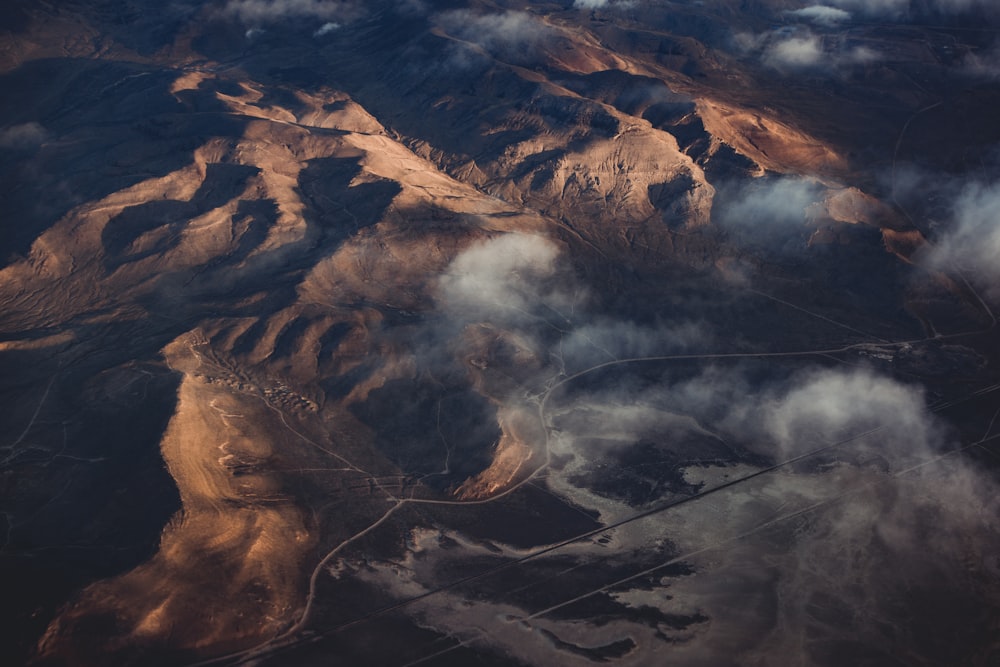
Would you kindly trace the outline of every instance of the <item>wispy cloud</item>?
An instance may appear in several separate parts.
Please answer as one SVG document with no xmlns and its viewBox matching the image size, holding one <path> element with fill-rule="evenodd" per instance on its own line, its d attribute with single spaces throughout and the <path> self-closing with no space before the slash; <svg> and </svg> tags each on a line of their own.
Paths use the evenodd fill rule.
<svg viewBox="0 0 1000 667">
<path fill-rule="evenodd" d="M 475 243 L 457 256 L 439 281 L 438 294 L 440 307 L 452 318 L 465 322 L 487 321 L 493 324 L 521 323 L 537 319 L 537 311 L 540 306 L 557 307 L 564 299 L 553 279 L 556 272 L 557 246 L 545 237 L 520 234 L 506 234 L 484 241 Z"/>
<path fill-rule="evenodd" d="M 590 292 L 565 264 L 558 245 L 543 237 L 524 234 L 505 234 L 472 244 L 457 256 L 439 279 L 436 292 L 438 309 L 446 316 L 447 328 L 453 332 L 471 324 L 481 323 L 514 330 L 531 340 L 546 341 L 539 355 L 548 360 L 547 371 L 571 373 L 599 363 L 656 354 L 674 353 L 709 344 L 712 337 L 699 322 L 662 320 L 653 325 L 642 325 L 602 313 L 589 301 Z"/>
<path fill-rule="evenodd" d="M 807 69 L 833 70 L 845 66 L 876 62 L 880 57 L 876 51 L 866 47 L 857 46 L 846 49 L 840 48 L 828 48 L 820 36 L 809 33 L 801 36 L 793 36 L 772 41 L 765 50 L 763 59 L 765 63 L 778 69 Z"/>
<path fill-rule="evenodd" d="M 781 458 L 786 458 L 806 451 L 819 440 L 835 441 L 878 429 L 878 436 L 872 439 L 880 453 L 898 460 L 929 455 L 938 437 L 938 430 L 926 407 L 922 391 L 866 370 L 815 370 L 793 377 L 790 388 L 768 401 L 764 409 L 764 430 L 779 448 Z"/>
<path fill-rule="evenodd" d="M 559 243 L 539 235 L 507 233 L 474 242 L 457 255 L 436 284 L 436 308 L 451 326 L 436 332 L 435 344 L 447 348 L 445 336 L 481 322 L 531 338 L 538 363 L 528 391 L 511 392 L 509 402 L 531 419 L 538 419 L 538 388 L 564 381 L 542 408 L 551 463 L 543 485 L 574 506 L 598 513 L 605 522 L 636 516 L 638 506 L 753 474 L 752 481 L 607 532 L 623 563 L 633 554 L 683 554 L 690 573 L 678 578 L 658 570 L 652 579 L 627 580 L 602 594 L 601 603 L 636 613 L 614 615 L 607 641 L 572 640 L 587 646 L 609 644 L 623 636 L 639 638 L 630 659 L 636 664 L 657 664 L 644 650 L 663 644 L 635 617 L 659 613 L 694 624 L 671 648 L 683 664 L 718 664 L 764 654 L 777 663 L 798 655 L 808 632 L 884 651 L 894 648 L 887 638 L 825 619 L 842 608 L 894 628 L 907 625 L 892 602 L 914 594 L 947 594 L 969 601 L 977 594 L 967 570 L 986 567 L 971 554 L 994 553 L 1000 521 L 1000 495 L 992 482 L 958 460 L 935 463 L 948 445 L 948 431 L 929 409 L 922 389 L 871 369 L 792 362 L 796 367 L 719 361 L 695 370 L 689 362 L 604 365 L 615 360 L 705 348 L 712 342 L 704 326 L 681 319 L 645 326 L 614 317 L 588 298 L 585 282 L 573 273 Z M 583 626 L 589 634 L 601 630 L 566 611 L 533 617 L 538 607 L 483 597 L 454 613 L 456 600 L 446 592 L 416 602 L 426 626 L 499 647 L 509 654 L 543 663 L 559 655 L 547 636 L 571 641 Z M 356 574 L 409 598 L 441 587 L 448 564 L 470 556 L 513 557 L 525 553 L 510 545 L 491 545 L 492 553 L 458 533 L 417 530 L 405 562 L 365 563 Z M 807 179 L 773 178 L 731 188 L 728 225 L 798 226 L 825 188 Z M 608 547 L 583 539 L 554 553 L 561 571 L 606 560 Z M 999 192 L 982 186 L 965 194 L 956 210 L 967 216 L 990 210 Z M 757 476 L 765 467 L 829 445 L 823 456 Z M 564 600 L 594 589 L 567 576 Z M 782 603 L 772 614 L 737 613 L 750 602 L 770 608 L 776 598 Z M 657 486 L 671 464 L 670 473 L 686 482 L 670 488 Z M 638 450 L 649 454 L 625 465 L 623 456 Z M 445 536 L 455 545 L 453 551 L 433 548 Z M 600 365 L 594 374 L 567 380 L 576 372 Z M 645 495 L 622 492 L 627 484 L 641 485 Z M 497 617 L 522 619 L 516 624 L 496 624 Z M 523 599 L 531 599 L 532 585 L 526 578 Z"/>
<path fill-rule="evenodd" d="M 575 326 L 562 340 L 559 349 L 559 355 L 564 361 L 568 372 L 577 370 L 608 361 L 680 352 L 710 345 L 713 338 L 703 326 L 695 322 L 686 321 L 677 323 L 662 322 L 655 326 L 641 326 L 631 322 L 602 317 L 592 317 L 583 324 Z"/>
<path fill-rule="evenodd" d="M 971 52 L 964 57 L 959 70 L 969 78 L 991 81 L 1000 80 L 1000 41 L 991 47 L 978 52 Z"/>
<path fill-rule="evenodd" d="M 932 14 L 951 16 L 976 11 L 996 12 L 999 6 L 992 0 L 928 0 L 917 4 L 910 0 L 824 0 L 820 6 L 832 7 L 848 11 L 856 15 L 894 20 Z"/>
<path fill-rule="evenodd" d="M 49 139 L 49 133 L 42 125 L 36 122 L 29 122 L 0 129 L 0 148 L 27 149 L 36 148 Z"/>
<path fill-rule="evenodd" d="M 341 24 L 334 22 L 327 22 L 314 32 L 314 36 L 318 37 L 326 35 L 336 31 L 341 27 Z"/>
<path fill-rule="evenodd" d="M 953 198 L 951 219 L 947 224 L 940 238 L 935 240 L 928 255 L 931 265 L 941 270 L 958 269 L 969 274 L 970 279 L 983 285 L 995 296 L 1000 296 L 1000 247 L 1000 184 L 975 182 L 965 185 Z"/>
<path fill-rule="evenodd" d="M 470 10 L 463 9 L 444 12 L 438 18 L 440 25 L 450 34 L 463 40 L 474 43 L 493 55 L 508 60 L 519 62 L 532 58 L 541 44 L 555 35 L 555 31 L 542 23 L 527 12 L 510 10 L 498 13 L 481 14 Z"/>
<path fill-rule="evenodd" d="M 904 466 L 917 457 L 930 455 L 942 440 L 942 429 L 927 409 L 922 390 L 865 369 L 840 369 L 808 368 L 786 377 L 762 383 L 741 367 L 709 367 L 695 377 L 675 380 L 667 376 L 653 386 L 601 388 L 589 394 L 574 394 L 573 409 L 578 415 L 599 414 L 609 430 L 621 433 L 621 447 L 633 444 L 628 439 L 639 433 L 653 431 L 663 412 L 684 415 L 760 454 L 779 462 L 823 445 L 877 431 L 876 437 L 853 444 L 854 450 L 869 449 Z M 569 442 L 585 439 L 595 434 L 595 424 L 587 418 L 580 421 L 565 417 L 559 422 Z M 637 414 L 648 415 L 648 423 L 639 423 Z M 616 405 L 627 418 L 621 423 Z M 634 407 L 638 405 L 648 406 L 637 413 Z"/>
<path fill-rule="evenodd" d="M 797 10 L 792 10 L 786 13 L 792 16 L 806 20 L 822 26 L 834 26 L 850 20 L 852 16 L 851 13 L 840 8 L 823 5 L 813 5 Z"/>
<path fill-rule="evenodd" d="M 573 8 L 582 9 L 602 9 L 609 8 L 628 7 L 635 4 L 635 0 L 574 0 Z"/>
<path fill-rule="evenodd" d="M 229 0 L 222 10 L 222 15 L 234 17 L 247 24 L 258 24 L 287 19 L 303 18 L 324 20 L 330 22 L 345 22 L 355 19 L 363 13 L 363 4 L 350 1 L 346 2 L 334 0 Z"/>
<path fill-rule="evenodd" d="M 759 34 L 749 33 L 737 33 L 732 40 L 736 50 L 748 56 L 755 56 L 766 66 L 788 74 L 802 72 L 831 74 L 846 66 L 875 62 L 880 58 L 879 54 L 870 48 L 858 46 L 845 47 L 840 41 L 832 40 L 803 26 L 786 27 Z"/>
<path fill-rule="evenodd" d="M 895 18 L 906 16 L 910 8 L 910 0 L 828 0 L 823 4 L 862 15 Z"/>
<path fill-rule="evenodd" d="M 818 182 L 804 178 L 780 176 L 770 176 L 746 182 L 722 183 L 717 186 L 716 204 L 713 208 L 713 220 L 737 241 L 745 246 L 772 250 L 800 252 L 810 231 L 806 225 L 812 207 L 823 198 L 824 189 Z"/>
<path fill-rule="evenodd" d="M 603 590 L 566 577 L 562 596 L 545 595 L 544 606 L 590 591 L 608 612 L 608 623 L 595 626 L 566 606 L 559 614 L 532 615 L 539 607 L 479 597 L 458 615 L 449 611 L 458 602 L 448 594 L 419 602 L 424 622 L 442 632 L 463 633 L 529 661 L 550 663 L 558 652 L 545 636 L 587 646 L 609 644 L 623 636 L 638 638 L 630 662 L 653 665 L 658 657 L 643 651 L 662 645 L 641 620 L 658 614 L 686 623 L 670 629 L 672 655 L 682 664 L 721 664 L 763 656 L 777 663 L 802 657 L 803 637 L 823 639 L 806 645 L 820 664 L 825 645 L 851 646 L 872 655 L 890 654 L 897 636 L 914 631 L 907 614 L 899 614 L 899 600 L 949 599 L 943 609 L 920 608 L 921 618 L 971 627 L 948 617 L 969 603 L 972 617 L 997 608 L 977 588 L 984 576 L 995 577 L 995 566 L 980 557 L 1000 547 L 1000 498 L 995 483 L 955 457 L 937 460 L 946 437 L 919 389 L 865 369 L 812 368 L 761 384 L 746 368 L 711 367 L 692 379 L 670 378 L 640 386 L 583 385 L 553 412 L 558 461 L 549 474 L 549 488 L 579 506 L 597 510 L 605 521 L 635 516 L 636 509 L 580 485 L 588 456 L 608 460 L 609 448 L 627 449 L 639 438 L 655 443 L 663 455 L 644 462 L 649 471 L 691 442 L 753 441 L 752 447 L 778 461 L 820 444 L 846 440 L 817 465 L 785 468 L 705 498 L 615 528 L 604 535 L 621 559 L 641 554 L 663 562 L 683 553 L 684 576 L 672 575 L 667 567 Z M 412 552 L 404 563 L 366 563 L 360 575 L 412 598 L 441 584 L 426 573 L 447 572 L 446 563 L 483 552 L 484 546 L 448 532 L 453 551 L 434 548 L 445 535 L 436 531 L 414 531 Z M 556 550 L 560 572 L 607 562 L 608 549 L 587 539 Z M 760 468 L 733 465 L 718 467 L 717 479 L 729 481 Z M 850 622 L 855 613 L 893 630 L 891 636 Z M 513 558 L 525 553 L 504 544 L 491 545 L 494 558 Z M 527 578 L 520 598 L 531 600 L 536 588 Z M 692 480 L 713 467 L 705 463 L 691 466 Z M 497 617 L 522 619 L 515 625 L 496 625 Z M 622 472 L 601 467 L 601 478 Z M 689 444 L 687 456 L 699 456 Z"/>
<path fill-rule="evenodd" d="M 820 38 L 812 34 L 801 36 L 790 36 L 786 38 L 777 39 L 767 46 L 763 58 L 765 64 L 778 68 L 797 68 L 814 67 L 824 60 L 825 53 Z"/>
</svg>

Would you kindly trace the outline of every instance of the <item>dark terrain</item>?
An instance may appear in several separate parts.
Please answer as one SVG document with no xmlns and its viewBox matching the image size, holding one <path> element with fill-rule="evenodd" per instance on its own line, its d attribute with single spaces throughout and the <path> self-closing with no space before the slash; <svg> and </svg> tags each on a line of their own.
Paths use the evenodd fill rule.
<svg viewBox="0 0 1000 667">
<path fill-rule="evenodd" d="M 1000 357 L 996 313 L 1000 311 L 1000 121 L 1000 16 L 989 2 L 754 2 L 604 2 L 141 0 L 14 2 L 0 8 L 0 567 L 4 665 L 326 665 L 995 665 L 1000 659 Z"/>
</svg>

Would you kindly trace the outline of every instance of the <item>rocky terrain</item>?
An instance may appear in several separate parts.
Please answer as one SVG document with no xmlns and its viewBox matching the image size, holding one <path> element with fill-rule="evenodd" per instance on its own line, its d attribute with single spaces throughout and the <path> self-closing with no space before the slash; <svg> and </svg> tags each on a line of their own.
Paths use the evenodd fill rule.
<svg viewBox="0 0 1000 667">
<path fill-rule="evenodd" d="M 756 2 L 195 0 L 12 2 L 0 10 L 0 518 L 5 663 L 46 665 L 255 664 L 417 665 L 762 664 L 994 665 L 1000 653 L 998 308 L 1000 85 L 1000 18 L 990 2 Z"/>
</svg>

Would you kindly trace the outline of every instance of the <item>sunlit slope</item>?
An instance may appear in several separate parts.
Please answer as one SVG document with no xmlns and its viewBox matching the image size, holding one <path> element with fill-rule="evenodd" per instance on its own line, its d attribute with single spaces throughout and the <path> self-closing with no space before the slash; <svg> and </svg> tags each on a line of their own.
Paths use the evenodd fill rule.
<svg viewBox="0 0 1000 667">
<path fill-rule="evenodd" d="M 137 1 L 25 8 L 3 51 L 4 215 L 0 277 L 0 353 L 8 367 L 1 390 L 12 408 L 1 420 L 11 461 L 27 471 L 10 476 L 10 497 L 42 515 L 71 499 L 113 524 L 114 486 L 91 474 L 109 451 L 146 451 L 175 492 L 134 553 L 104 570 L 85 568 L 28 621 L 39 660 L 75 664 L 195 660 L 283 645 L 339 603 L 322 595 L 342 553 L 356 547 L 387 554 L 467 507 L 489 511 L 524 491 L 545 495 L 587 527 L 600 515 L 578 507 L 688 493 L 697 485 L 673 472 L 646 489 L 610 490 L 615 474 L 575 460 L 554 426 L 584 412 L 585 443 L 652 437 L 620 425 L 604 369 L 638 368 L 649 383 L 667 360 L 702 364 L 815 355 L 937 381 L 956 367 L 955 387 L 979 387 L 992 349 L 984 334 L 995 324 L 989 272 L 934 252 L 942 243 L 916 176 L 896 167 L 909 155 L 953 165 L 980 158 L 966 128 L 923 143 L 908 133 L 946 112 L 980 118 L 966 89 L 941 102 L 890 65 L 859 63 L 847 74 L 782 80 L 759 61 L 781 34 L 761 15 L 732 27 L 741 3 L 585 11 L 558 3 L 484 3 L 427 12 L 415 3 L 377 3 L 313 17 L 246 17 L 228 4 L 172 7 L 156 26 Z M 761 465 L 762 455 L 678 412 L 660 429 L 744 465 Z M 13 540 L 59 543 L 57 520 L 20 539 L 18 509 L 6 523 Z M 727 46 L 741 30 L 752 34 L 746 51 Z M 559 404 L 560 389 L 597 399 Z M 757 3 L 778 16 L 795 3 Z"/>
</svg>

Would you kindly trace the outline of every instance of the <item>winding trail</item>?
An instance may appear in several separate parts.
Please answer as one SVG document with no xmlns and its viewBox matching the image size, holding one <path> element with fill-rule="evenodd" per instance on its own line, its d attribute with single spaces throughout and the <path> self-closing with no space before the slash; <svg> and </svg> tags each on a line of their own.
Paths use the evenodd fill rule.
<svg viewBox="0 0 1000 667">
<path fill-rule="evenodd" d="M 4 449 L 14 450 L 26 437 L 33 427 L 36 422 L 54 384 L 58 374 L 53 374 L 48 383 L 28 423 L 18 438 L 10 444 L 5 446 Z M 4 463 L 8 460 L 6 459 L 0 463 Z"/>
<path fill-rule="evenodd" d="M 597 364 L 568 375 L 562 370 L 541 382 L 545 390 L 536 396 L 538 417 L 544 433 L 544 460 L 528 474 L 502 492 L 485 499 L 460 501 L 408 498 L 397 498 L 379 485 L 378 487 L 393 504 L 380 517 L 363 529 L 340 542 L 324 555 L 310 574 L 308 591 L 303 610 L 298 619 L 285 631 L 255 647 L 194 663 L 190 667 L 220 664 L 243 664 L 249 661 L 270 656 L 342 631 L 413 604 L 432 596 L 493 575 L 608 531 L 723 491 L 758 477 L 766 475 L 882 430 L 884 425 L 825 445 L 690 496 L 660 505 L 615 522 L 552 544 L 479 573 L 471 575 L 368 613 L 344 624 L 302 636 L 314 612 L 319 582 L 323 571 L 346 547 L 375 530 L 407 505 L 448 506 L 484 505 L 497 502 L 539 479 L 551 466 L 551 430 L 547 410 L 550 399 L 558 389 L 580 378 L 606 368 L 642 363 L 807 357 L 814 356 L 827 357 L 872 347 L 897 348 L 929 341 L 927 337 L 895 342 L 885 340 L 756 290 L 750 291 L 840 327 L 876 340 L 831 348 L 773 352 L 731 352 L 655 355 L 612 360 Z M 679 556 L 650 570 L 660 569 L 702 552 L 738 540 L 774 524 L 826 506 L 856 491 L 856 489 L 789 514 L 771 519 L 748 532 L 690 554 Z M 348 460 L 315 442 L 289 425 L 281 409 L 271 404 L 264 396 L 253 393 L 278 414 L 283 424 L 299 438 L 342 462 L 353 470 L 367 474 Z M 930 407 L 931 411 L 939 411 L 1000 388 L 1000 382 L 958 399 Z M 904 473 L 984 443 L 989 437 L 898 473 Z M 606 586 L 527 617 L 534 618 L 599 592 Z M 478 637 L 472 637 L 442 651 L 407 664 L 416 665 L 453 650 Z M 955 338 L 985 333 L 979 330 L 941 336 L 937 338 Z M 641 573 L 619 583 L 645 574 Z"/>
<path fill-rule="evenodd" d="M 453 506 L 482 505 L 497 502 L 538 479 L 551 465 L 550 439 L 551 428 L 548 422 L 547 408 L 551 397 L 560 388 L 580 378 L 605 368 L 640 363 L 700 360 L 772 358 L 786 358 L 835 355 L 871 346 L 871 343 L 857 343 L 835 348 L 779 352 L 755 352 L 662 355 L 612 360 L 583 369 L 547 386 L 538 403 L 538 415 L 543 426 L 545 459 L 528 475 L 501 493 L 486 499 L 463 501 L 405 498 L 392 498 L 396 501 L 382 516 L 362 530 L 339 543 L 324 556 L 312 571 L 304 609 L 297 621 L 283 633 L 253 648 L 196 663 L 192 667 L 223 663 L 240 664 L 290 649 L 351 628 L 374 618 L 413 604 L 432 596 L 496 574 L 611 530 L 721 492 L 748 481 L 774 472 L 882 430 L 882 426 L 830 443 L 687 497 L 657 506 L 587 532 L 576 535 L 479 573 L 466 577 L 364 615 L 350 622 L 306 636 L 299 636 L 309 623 L 314 609 L 320 577 L 332 560 L 352 543 L 375 530 L 406 505 L 436 505 Z M 933 410 L 938 411 L 1000 388 L 1000 383 L 979 390 L 963 398 L 933 406 Z M 824 501 L 817 505 L 767 521 L 768 526 L 833 502 Z M 921 342 L 926 338 L 885 344 L 895 347 Z M 694 554 L 687 554 L 657 567 L 662 568 Z M 414 665 L 435 656 L 429 656 L 410 664 Z M 964 447 L 959 452 L 982 443 L 978 442 Z M 289 427 L 299 437 L 308 440 L 305 436 Z M 726 542 L 747 536 L 741 534 Z M 764 529 L 764 524 L 753 531 Z"/>
<path fill-rule="evenodd" d="M 268 657 L 355 627 L 373 619 L 409 606 L 433 596 L 500 573 L 559 550 L 645 518 L 697 501 L 883 430 L 886 426 L 880 426 L 817 448 L 690 496 L 657 506 L 544 547 L 473 575 L 468 576 L 363 615 L 353 620 L 305 637 L 295 637 L 291 630 L 251 650 L 198 663 L 204 665 L 233 661 L 238 665 L 255 658 Z M 650 569 L 593 590 L 518 620 L 528 620 L 546 614 L 612 587 L 646 575 L 702 553 L 742 539 L 778 523 L 830 505 L 871 485 L 866 484 L 794 512 L 773 518 L 751 530 L 690 553 L 683 554 Z M 393 513 L 407 503 L 422 504 L 460 505 L 489 503 L 509 494 L 536 478 L 549 464 L 548 458 L 532 474 L 501 495 L 490 499 L 464 502 L 410 499 L 402 500 L 372 525 L 338 545 L 313 573 L 310 599 L 307 603 L 307 610 L 311 608 L 319 573 L 346 545 L 382 524 Z M 542 412 L 549 396 L 559 386 L 599 369 L 617 364 L 656 361 L 703 356 L 716 359 L 719 355 L 671 355 L 662 357 L 640 358 L 605 363 L 576 373 L 550 388 L 539 407 Z M 899 476 L 999 438 L 1000 434 L 990 437 L 988 433 L 979 440 L 893 474 Z M 964 397 L 932 406 L 932 411 L 939 411 L 1000 389 L 1000 383 L 977 390 Z M 455 650 L 481 637 L 483 632 L 448 648 L 406 664 L 410 667 Z M 818 353 L 813 351 L 768 354 L 786 356 L 804 356 Z M 299 631 L 305 627 L 308 617 L 307 612 L 294 627 Z M 726 357 L 754 357 L 754 354 L 733 354 Z M 857 347 L 853 345 L 841 349 L 847 350 Z"/>
</svg>

